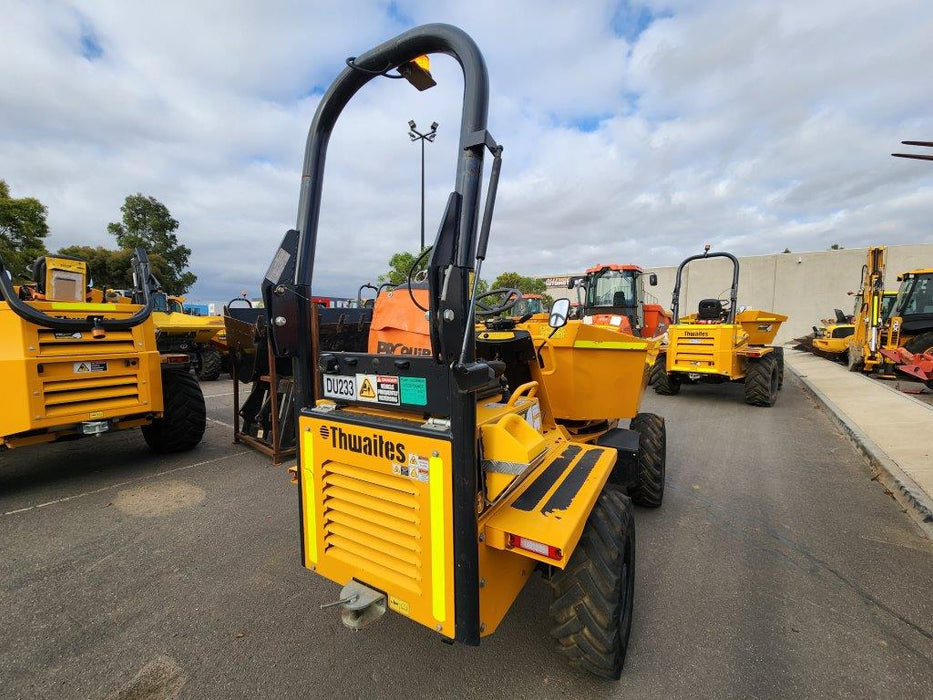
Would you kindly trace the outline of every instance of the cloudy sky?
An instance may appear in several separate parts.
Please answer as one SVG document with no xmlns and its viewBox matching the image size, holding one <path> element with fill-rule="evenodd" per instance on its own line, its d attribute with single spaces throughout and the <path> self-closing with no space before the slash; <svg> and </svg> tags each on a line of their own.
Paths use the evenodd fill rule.
<svg viewBox="0 0 933 700">
<path fill-rule="evenodd" d="M 924 0 L 635 1 L 322 1 L 75 2 L 4 0 L 0 30 L 0 175 L 18 196 L 37 196 L 49 207 L 50 249 L 72 244 L 113 245 L 105 230 L 127 194 L 139 191 L 162 200 L 182 224 L 178 234 L 193 250 L 192 267 L 200 279 L 190 298 L 219 301 L 256 288 L 283 232 L 295 224 L 304 139 L 320 95 L 342 68 L 344 60 L 419 23 L 442 21 L 459 25 L 475 38 L 487 60 L 491 79 L 490 130 L 506 151 L 485 277 L 507 269 L 532 274 L 569 272 L 597 262 L 674 264 L 706 243 L 742 254 L 825 249 L 835 241 L 845 246 L 933 242 L 933 163 L 889 158 L 901 139 L 933 139 L 933 4 Z M 346 110 L 329 148 L 315 286 L 320 294 L 348 294 L 383 271 L 392 252 L 418 247 L 420 148 L 408 141 L 406 121 L 439 122 L 438 139 L 427 150 L 427 230 L 431 239 L 453 181 L 462 83 L 457 66 L 445 56 L 431 62 L 438 87 L 420 94 L 403 81 L 374 80 Z"/>
</svg>

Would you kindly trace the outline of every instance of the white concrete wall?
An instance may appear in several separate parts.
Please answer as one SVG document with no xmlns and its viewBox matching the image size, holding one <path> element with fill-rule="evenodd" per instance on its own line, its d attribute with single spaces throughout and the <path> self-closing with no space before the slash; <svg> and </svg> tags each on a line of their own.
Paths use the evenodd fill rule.
<svg viewBox="0 0 933 700">
<path fill-rule="evenodd" d="M 777 336 L 777 342 L 782 343 L 805 334 L 823 318 L 831 317 L 836 307 L 851 314 L 855 300 L 846 293 L 859 289 L 862 266 L 866 261 L 867 248 L 740 257 L 739 305 L 787 314 L 789 318 Z M 685 271 L 681 294 L 681 313 L 695 312 L 701 298 L 727 298 L 731 277 L 731 264 L 727 259 L 692 262 Z M 906 270 L 923 267 L 933 267 L 933 244 L 891 246 L 887 248 L 886 288 L 897 288 L 896 274 Z M 666 306 L 670 307 L 676 267 L 645 268 L 647 273 L 654 272 L 658 275 L 658 286 L 645 288 Z M 553 298 L 566 297 L 574 299 L 573 293 L 560 286 L 549 286 L 548 292 Z M 568 275 L 553 275 L 555 281 Z M 619 263 L 639 262 L 626 260 Z"/>
</svg>

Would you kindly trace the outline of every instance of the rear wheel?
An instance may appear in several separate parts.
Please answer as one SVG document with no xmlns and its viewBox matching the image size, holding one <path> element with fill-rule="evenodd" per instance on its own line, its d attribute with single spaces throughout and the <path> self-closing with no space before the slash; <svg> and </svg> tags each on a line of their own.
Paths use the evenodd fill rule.
<svg viewBox="0 0 933 700">
<path fill-rule="evenodd" d="M 213 381 L 218 379 L 221 373 L 222 365 L 222 356 L 220 352 L 213 348 L 206 348 L 198 352 L 199 358 L 199 365 L 197 373 L 198 378 L 205 381 Z"/>
<path fill-rule="evenodd" d="M 783 389 L 785 367 L 784 362 L 784 347 L 774 347 L 773 352 L 778 368 L 778 390 Z"/>
<path fill-rule="evenodd" d="M 659 354 L 652 368 L 652 383 L 655 392 L 660 395 L 675 395 L 680 391 L 681 383 L 680 379 L 674 375 L 667 373 L 666 368 L 666 354 Z"/>
<path fill-rule="evenodd" d="M 588 519 L 579 542 L 566 568 L 555 573 L 551 581 L 555 599 L 549 609 L 552 622 L 551 634 L 557 641 L 558 651 L 569 658 L 572 665 L 601 677 L 617 680 L 621 674 L 631 629 L 634 590 L 635 532 L 631 501 L 619 491 L 610 487 L 601 494 Z"/>
<path fill-rule="evenodd" d="M 771 353 L 757 360 L 749 360 L 744 383 L 745 393 L 745 403 L 762 407 L 770 407 L 775 403 L 779 386 L 778 369 L 778 363 Z"/>
<path fill-rule="evenodd" d="M 635 483 L 629 490 L 630 497 L 636 505 L 647 507 L 658 507 L 662 504 L 664 489 L 666 457 L 666 429 L 664 417 L 649 413 L 640 413 L 631 420 L 629 428 L 639 433 L 639 450 L 637 458 L 637 474 Z"/>
<path fill-rule="evenodd" d="M 202 439 L 206 426 L 206 409 L 203 395 L 197 379 L 187 371 L 169 370 L 162 373 L 163 415 L 148 425 L 142 427 L 143 436 L 151 449 L 158 453 L 168 453 L 189 450 L 195 447 Z"/>
</svg>

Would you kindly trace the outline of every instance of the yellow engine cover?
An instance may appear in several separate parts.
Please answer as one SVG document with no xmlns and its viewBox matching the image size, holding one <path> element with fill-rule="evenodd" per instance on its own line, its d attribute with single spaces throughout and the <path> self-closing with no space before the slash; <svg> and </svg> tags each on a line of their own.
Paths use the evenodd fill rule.
<svg viewBox="0 0 933 700">
<path fill-rule="evenodd" d="M 299 420 L 301 457 L 300 480 L 304 565 L 342 586 L 353 578 L 386 594 L 390 608 L 452 639 L 455 635 L 454 610 L 451 481 L 451 444 L 448 434 L 421 428 L 421 423 L 386 417 L 374 421 L 372 417 L 343 411 L 303 414 Z"/>
<path fill-rule="evenodd" d="M 4 302 L 0 302 L 0 375 L 3 379 L 4 399 L 0 404 L 0 444 L 8 443 L 10 438 L 27 431 L 42 430 L 52 431 L 85 421 L 110 419 L 161 413 L 163 409 L 160 358 L 155 346 L 155 334 L 151 319 L 127 331 L 111 331 L 101 338 L 93 338 L 89 331 L 72 333 L 55 331 L 28 323 L 21 318 Z M 49 302 L 30 302 L 38 309 L 50 315 L 84 318 L 93 313 L 112 318 L 133 315 L 140 307 L 131 305 Z"/>
</svg>

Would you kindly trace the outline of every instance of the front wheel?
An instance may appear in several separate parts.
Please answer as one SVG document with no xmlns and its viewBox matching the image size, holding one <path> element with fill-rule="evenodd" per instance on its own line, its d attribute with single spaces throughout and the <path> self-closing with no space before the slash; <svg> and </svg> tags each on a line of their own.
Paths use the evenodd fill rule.
<svg viewBox="0 0 933 700">
<path fill-rule="evenodd" d="M 749 360 L 744 383 L 745 391 L 745 402 L 748 404 L 763 407 L 773 406 L 776 400 L 779 387 L 778 366 L 777 360 L 771 353 L 757 360 Z"/>
<path fill-rule="evenodd" d="M 635 484 L 629 489 L 629 494 L 635 505 L 646 507 L 659 507 L 663 501 L 666 460 L 666 425 L 663 417 L 649 413 L 639 413 L 630 421 L 630 429 L 639 433 L 639 450 L 637 458 L 637 472 Z"/>
<path fill-rule="evenodd" d="M 778 373 L 778 390 L 783 389 L 784 379 L 784 372 L 785 368 L 784 357 L 784 347 L 773 347 L 773 354 L 777 363 Z"/>
<path fill-rule="evenodd" d="M 198 354 L 199 358 L 198 369 L 197 374 L 198 378 L 204 381 L 214 381 L 218 379 L 221 373 L 222 365 L 222 356 L 220 352 L 212 347 L 202 349 Z"/>
<path fill-rule="evenodd" d="M 176 370 L 168 370 L 162 372 L 163 415 L 148 425 L 142 427 L 143 436 L 151 449 L 159 454 L 190 450 L 200 443 L 206 428 L 206 408 L 202 391 L 196 378 L 188 372 Z"/>
<path fill-rule="evenodd" d="M 656 393 L 660 395 L 675 395 L 680 391 L 681 383 L 680 379 L 676 376 L 666 371 L 666 354 L 659 354 L 653 366 L 651 382 Z"/>
<path fill-rule="evenodd" d="M 631 630 L 634 594 L 635 530 L 631 500 L 611 486 L 600 495 L 586 523 L 580 540 L 564 570 L 555 572 L 551 580 L 554 598 L 549 610 L 552 623 L 551 636 L 556 639 L 558 652 L 569 658 L 571 665 L 601 677 L 616 680 L 620 678 Z"/>
</svg>

